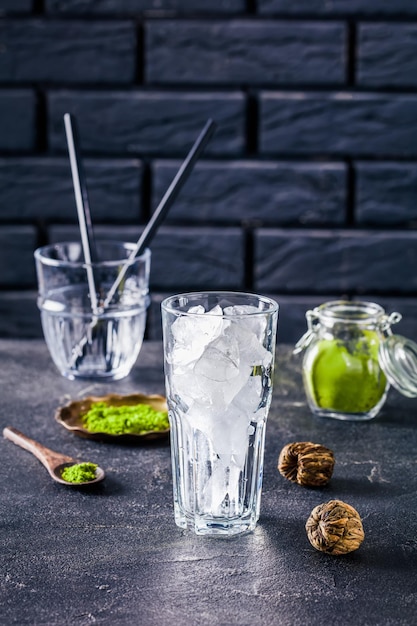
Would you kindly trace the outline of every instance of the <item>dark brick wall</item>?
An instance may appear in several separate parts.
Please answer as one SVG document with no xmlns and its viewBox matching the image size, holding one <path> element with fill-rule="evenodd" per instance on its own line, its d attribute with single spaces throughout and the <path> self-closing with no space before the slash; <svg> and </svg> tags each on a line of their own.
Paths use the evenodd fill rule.
<svg viewBox="0 0 417 626">
<path fill-rule="evenodd" d="M 147 337 L 161 337 L 159 306 L 163 297 L 174 292 L 206 288 L 259 291 L 275 297 L 281 304 L 280 341 L 295 341 L 305 328 L 305 310 L 333 297 L 369 298 L 404 314 L 399 330 L 417 339 L 417 4 L 416 0 L 41 0 L 0 0 L 0 336 L 41 337 L 32 250 L 38 245 L 79 237 L 62 117 L 69 110 L 78 118 L 96 236 L 136 240 L 208 117 L 216 119 L 218 130 L 152 244 L 151 301 Z"/>
</svg>

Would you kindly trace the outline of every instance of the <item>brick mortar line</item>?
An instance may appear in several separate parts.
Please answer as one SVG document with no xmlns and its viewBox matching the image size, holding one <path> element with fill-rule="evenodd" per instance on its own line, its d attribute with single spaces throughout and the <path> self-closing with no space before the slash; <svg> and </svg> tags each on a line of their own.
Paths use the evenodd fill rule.
<svg viewBox="0 0 417 626">
<path fill-rule="evenodd" d="M 263 21 L 286 22 L 305 22 L 340 23 L 352 21 L 356 23 L 372 23 L 385 24 L 398 23 L 411 24 L 417 21 L 417 12 L 405 13 L 370 14 L 366 15 L 358 13 L 345 13 L 326 15 L 310 13 L 302 13 L 295 15 L 280 13 L 253 13 L 251 9 L 242 12 L 230 13 L 215 12 L 211 13 L 175 13 L 169 14 L 168 10 L 160 12 L 164 15 L 143 11 L 139 11 L 135 13 L 125 12 L 104 13 L 46 12 L 43 6 L 43 0 L 34 0 L 35 6 L 33 12 L 17 13 L 2 11 L 1 16 L 2 20 L 24 21 L 34 18 L 38 19 L 42 18 L 46 21 L 66 21 L 70 20 L 86 22 L 98 21 L 109 22 L 119 20 L 148 22 L 167 21 L 199 21 L 203 22 L 218 21 L 230 22 L 240 20 L 258 22 Z M 253 4 L 248 0 L 248 4 Z"/>
<path fill-rule="evenodd" d="M 126 96 L 133 95 L 154 93 L 158 94 L 201 95 L 210 96 L 214 93 L 220 96 L 238 95 L 245 96 L 249 93 L 256 98 L 260 93 L 271 94 L 277 93 L 288 94 L 301 92 L 307 95 L 359 94 L 373 96 L 405 96 L 417 96 L 417 86 L 403 86 L 379 87 L 343 84 L 283 84 L 263 83 L 258 85 L 253 83 L 230 85 L 215 83 L 206 84 L 190 83 L 169 84 L 165 83 L 144 83 L 139 85 L 135 82 L 123 83 L 50 83 L 44 81 L 0 82 L 0 92 L 18 92 L 22 90 L 43 93 L 46 97 L 64 92 L 70 96 L 87 93 L 93 97 L 97 94 L 104 94 L 110 96 L 114 94 Z"/>
</svg>

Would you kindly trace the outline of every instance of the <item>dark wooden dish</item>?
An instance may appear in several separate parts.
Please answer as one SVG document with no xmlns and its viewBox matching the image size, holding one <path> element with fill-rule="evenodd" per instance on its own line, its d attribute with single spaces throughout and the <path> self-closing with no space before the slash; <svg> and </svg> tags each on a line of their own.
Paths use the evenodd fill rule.
<svg viewBox="0 0 417 626">
<path fill-rule="evenodd" d="M 80 400 L 72 401 L 65 405 L 58 408 L 55 414 L 55 420 L 68 430 L 79 436 L 99 441 L 103 441 L 125 443 L 132 443 L 166 438 L 169 432 L 169 428 L 162 431 L 148 431 L 140 433 L 113 434 L 98 432 L 91 432 L 83 426 L 82 418 L 89 410 L 93 403 L 104 402 L 111 406 L 146 404 L 158 411 L 168 411 L 166 400 L 163 396 L 156 395 L 134 394 L 129 395 L 109 394 L 102 397 L 90 396 Z"/>
</svg>

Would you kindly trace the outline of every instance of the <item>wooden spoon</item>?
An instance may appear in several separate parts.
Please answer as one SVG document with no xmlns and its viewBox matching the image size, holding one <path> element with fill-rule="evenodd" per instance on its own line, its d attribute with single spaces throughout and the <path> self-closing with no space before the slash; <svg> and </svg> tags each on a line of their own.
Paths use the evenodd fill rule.
<svg viewBox="0 0 417 626">
<path fill-rule="evenodd" d="M 79 463 L 76 459 L 70 457 L 53 451 L 25 435 L 13 427 L 8 426 L 3 429 L 3 436 L 19 446 L 32 453 L 45 467 L 53 479 L 58 482 L 67 485 L 76 486 L 89 485 L 101 481 L 105 476 L 104 471 L 99 467 L 96 468 L 96 474 L 95 478 L 89 481 L 81 482 L 70 482 L 65 480 L 61 477 L 61 473 L 64 468 Z"/>
</svg>

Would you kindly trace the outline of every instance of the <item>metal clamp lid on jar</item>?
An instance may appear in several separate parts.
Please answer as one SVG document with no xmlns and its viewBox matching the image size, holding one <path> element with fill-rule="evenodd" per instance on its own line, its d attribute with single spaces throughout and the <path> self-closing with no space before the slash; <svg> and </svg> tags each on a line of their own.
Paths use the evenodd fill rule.
<svg viewBox="0 0 417 626">
<path fill-rule="evenodd" d="M 397 312 L 389 314 L 384 313 L 378 317 L 377 328 L 387 334 L 379 347 L 379 359 L 380 365 L 390 384 L 405 396 L 412 398 L 417 397 L 417 343 L 400 335 L 393 334 L 391 330 L 392 325 L 399 322 L 402 318 L 401 314 Z M 306 312 L 308 329 L 295 345 L 293 353 L 297 354 L 309 346 L 316 334 L 320 325 L 320 319 L 323 305 Z M 352 306 L 361 303 L 351 302 Z"/>
</svg>

